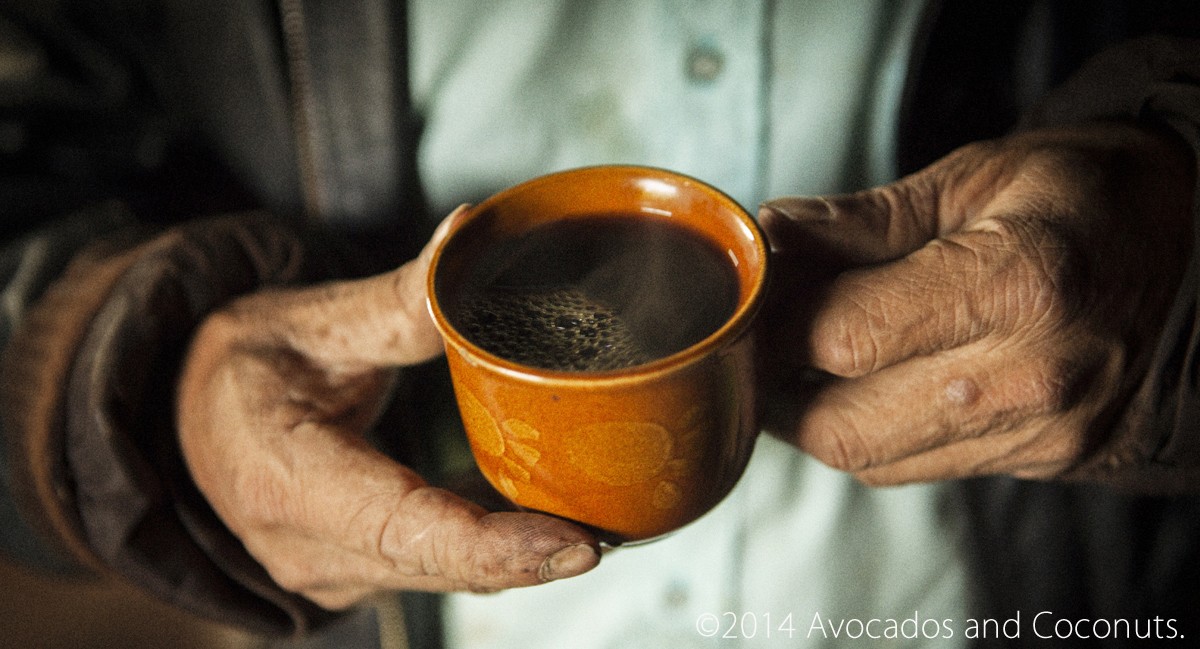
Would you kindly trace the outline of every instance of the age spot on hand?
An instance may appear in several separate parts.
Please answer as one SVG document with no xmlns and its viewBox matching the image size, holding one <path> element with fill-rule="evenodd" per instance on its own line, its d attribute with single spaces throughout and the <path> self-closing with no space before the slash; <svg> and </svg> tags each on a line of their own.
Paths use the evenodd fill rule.
<svg viewBox="0 0 1200 649">
<path fill-rule="evenodd" d="M 945 398 L 953 405 L 961 407 L 967 407 L 975 404 L 980 398 L 982 393 L 980 388 L 973 380 L 965 378 L 950 380 L 946 385 L 944 391 Z"/>
</svg>

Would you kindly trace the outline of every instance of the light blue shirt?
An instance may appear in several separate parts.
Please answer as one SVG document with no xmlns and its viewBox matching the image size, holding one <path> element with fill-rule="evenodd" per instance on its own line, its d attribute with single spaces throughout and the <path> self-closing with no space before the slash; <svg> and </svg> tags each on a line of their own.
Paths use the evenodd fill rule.
<svg viewBox="0 0 1200 649">
<path fill-rule="evenodd" d="M 921 6 L 919 0 L 597 1 L 430 0 L 411 3 L 413 89 L 416 106 L 428 119 L 418 162 L 429 201 L 440 214 L 528 178 L 564 168 L 603 163 L 647 164 L 680 171 L 716 185 L 751 210 L 768 196 L 838 192 L 891 180 L 892 132 L 908 44 Z M 938 484 L 872 490 L 772 439 L 762 438 L 743 481 L 719 507 L 698 522 L 661 541 L 610 551 L 595 571 L 574 579 L 491 595 L 456 595 L 448 598 L 445 620 L 451 647 L 492 649 L 837 646 L 879 642 L 892 646 L 961 645 L 969 608 L 957 510 Z M 875 640 L 890 624 L 923 625 L 918 637 Z"/>
<path fill-rule="evenodd" d="M 433 207 L 443 214 L 465 200 L 478 200 L 505 186 L 557 169 L 603 163 L 650 164 L 686 173 L 716 185 L 751 209 L 770 195 L 836 192 L 891 180 L 891 127 L 904 73 L 903 56 L 921 4 L 919 0 L 600 1 L 591 2 L 498 0 L 486 4 L 449 0 L 412 3 L 413 91 L 416 108 L 427 117 L 418 164 Z"/>
</svg>

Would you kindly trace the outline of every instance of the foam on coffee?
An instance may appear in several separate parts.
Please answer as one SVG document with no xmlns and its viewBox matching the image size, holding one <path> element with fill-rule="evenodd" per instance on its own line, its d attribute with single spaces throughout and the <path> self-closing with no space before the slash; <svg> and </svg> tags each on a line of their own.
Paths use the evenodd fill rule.
<svg viewBox="0 0 1200 649">
<path fill-rule="evenodd" d="M 535 367 L 576 371 L 601 371 L 622 369 L 654 360 L 635 340 L 625 322 L 612 308 L 591 299 L 578 288 L 564 286 L 556 288 L 516 290 L 494 290 L 478 294 L 462 302 L 462 330 L 477 344 L 495 354 L 517 363 Z"/>
<path fill-rule="evenodd" d="M 638 216 L 602 215 L 550 223 L 491 247 L 461 291 L 450 318 L 469 340 L 496 355 L 527 366 L 568 371 L 607 371 L 636 366 L 682 350 L 715 331 L 731 315 L 737 298 L 737 279 L 723 254 L 706 240 L 668 221 Z"/>
</svg>

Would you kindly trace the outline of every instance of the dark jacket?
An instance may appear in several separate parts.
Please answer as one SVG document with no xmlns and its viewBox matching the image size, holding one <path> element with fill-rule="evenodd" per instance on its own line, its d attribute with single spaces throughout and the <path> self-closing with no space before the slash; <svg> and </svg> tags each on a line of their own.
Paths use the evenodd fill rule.
<svg viewBox="0 0 1200 649">
<path fill-rule="evenodd" d="M 336 617 L 277 587 L 221 524 L 189 480 L 172 431 L 172 385 L 188 335 L 205 313 L 234 296 L 260 288 L 373 272 L 408 257 L 429 231 L 414 163 L 421 123 L 408 104 L 403 4 L 389 0 L 242 2 L 9 0 L 0 10 L 0 42 L 11 52 L 0 73 L 0 221 L 7 243 L 0 256 L 5 354 L 1 378 L 6 487 L 0 513 L 9 524 L 0 538 L 10 556 L 54 570 L 74 565 L 115 574 L 182 608 L 266 634 L 289 635 L 326 627 Z M 1114 424 L 1154 441 L 1138 450 L 1139 471 L 1090 484 L 1054 484 L 985 477 L 956 483 L 955 490 L 968 506 L 978 615 L 1002 619 L 1052 610 L 1056 618 L 1174 619 L 1180 632 L 1200 637 L 1200 499 L 1200 417 L 1199 320 L 1200 264 L 1192 259 L 1147 380 Z M 1024 127 L 1105 118 L 1141 120 L 1170 129 L 1200 151 L 1200 43 L 1161 37 L 1128 41 L 1144 34 L 1200 36 L 1200 13 L 1191 2 L 982 2 L 930 2 L 913 50 L 897 133 L 900 172 L 913 171 L 966 142 Z M 428 468 L 437 463 L 417 444 L 390 450 L 405 462 Z M 379 114 L 389 117 L 370 134 L 351 127 Z M 420 400 L 397 397 L 395 409 L 417 408 Z M 393 30 L 360 30 L 366 24 L 393 24 Z M 382 89 L 370 79 L 394 79 Z"/>
</svg>

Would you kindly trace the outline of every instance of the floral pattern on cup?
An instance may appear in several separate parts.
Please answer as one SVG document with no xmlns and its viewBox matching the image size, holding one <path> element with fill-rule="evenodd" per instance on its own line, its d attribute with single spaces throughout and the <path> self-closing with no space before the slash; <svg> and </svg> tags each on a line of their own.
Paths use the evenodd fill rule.
<svg viewBox="0 0 1200 649">
<path fill-rule="evenodd" d="M 464 391 L 461 409 L 465 425 L 475 432 L 474 441 L 482 451 L 501 460 L 501 468 L 496 478 L 498 489 L 509 498 L 516 498 L 520 491 L 519 483 L 527 484 L 531 481 L 530 469 L 540 460 L 541 452 L 533 445 L 540 437 L 540 432 L 531 426 L 517 419 L 509 419 L 499 425 L 484 405 L 470 391 Z"/>
<path fill-rule="evenodd" d="M 677 507 L 684 496 L 679 483 L 688 483 L 697 469 L 697 459 L 679 455 L 680 451 L 695 448 L 694 439 L 701 434 L 707 418 L 702 408 L 696 406 L 681 422 L 681 434 L 676 436 L 659 423 L 614 421 L 589 424 L 573 429 L 570 435 L 589 438 L 599 436 L 609 441 L 587 454 L 568 452 L 568 461 L 592 481 L 612 487 L 631 487 L 654 484 L 650 503 L 657 509 L 668 510 Z M 520 419 L 510 418 L 498 423 L 481 401 L 468 391 L 464 391 L 462 411 L 466 425 L 475 432 L 474 440 L 479 450 L 500 460 L 493 477 L 499 490 L 510 499 L 517 498 L 523 486 L 532 483 L 531 471 L 543 455 L 536 445 L 543 435 L 534 426 Z"/>
</svg>

